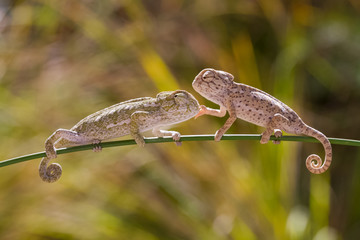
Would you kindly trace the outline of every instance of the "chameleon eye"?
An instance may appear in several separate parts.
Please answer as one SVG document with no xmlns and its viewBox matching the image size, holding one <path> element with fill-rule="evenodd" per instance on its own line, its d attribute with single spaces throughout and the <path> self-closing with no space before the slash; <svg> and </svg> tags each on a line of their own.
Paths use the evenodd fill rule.
<svg viewBox="0 0 360 240">
<path fill-rule="evenodd" d="M 203 79 L 212 78 L 214 77 L 214 75 L 213 71 L 208 70 L 204 72 L 202 76 Z"/>
<path fill-rule="evenodd" d="M 183 92 L 179 90 L 180 91 L 175 91 L 172 95 L 172 97 L 176 98 L 179 97 L 186 97 L 186 94 Z"/>
<path fill-rule="evenodd" d="M 182 93 L 178 93 L 174 95 L 174 98 L 183 97 L 187 96 L 186 95 Z"/>
<path fill-rule="evenodd" d="M 176 103 L 177 104 L 181 105 L 186 103 L 187 102 L 187 98 L 185 94 L 183 93 L 177 93 L 175 94 L 174 95 L 174 100 Z"/>
</svg>

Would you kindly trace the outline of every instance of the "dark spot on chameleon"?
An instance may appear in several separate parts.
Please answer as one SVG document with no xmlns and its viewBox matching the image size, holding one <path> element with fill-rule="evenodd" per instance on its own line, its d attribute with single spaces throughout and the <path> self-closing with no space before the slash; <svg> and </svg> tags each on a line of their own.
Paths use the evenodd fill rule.
<svg viewBox="0 0 360 240">
<path fill-rule="evenodd" d="M 245 104 L 245 106 L 248 106 L 248 104 Z"/>
</svg>

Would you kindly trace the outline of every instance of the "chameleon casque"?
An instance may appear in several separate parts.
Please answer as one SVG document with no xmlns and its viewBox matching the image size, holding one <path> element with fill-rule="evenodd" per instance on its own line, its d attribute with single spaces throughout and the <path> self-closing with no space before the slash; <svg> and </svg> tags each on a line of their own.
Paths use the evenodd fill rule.
<svg viewBox="0 0 360 240">
<path fill-rule="evenodd" d="M 160 128 L 166 126 L 182 122 L 194 117 L 199 111 L 199 103 L 191 94 L 184 90 L 175 90 L 177 91 L 160 92 L 155 98 L 149 97 L 138 98 L 116 104 L 87 116 L 69 130 L 65 129 L 57 129 L 45 142 L 46 156 L 41 161 L 39 168 L 39 174 L 43 181 L 50 182 L 54 182 L 58 180 L 62 173 L 62 169 L 60 165 L 56 163 L 48 165 L 50 160 L 56 158 L 56 153 L 55 148 L 59 148 L 87 144 L 94 144 L 93 151 L 101 151 L 100 142 L 104 140 L 115 138 L 127 135 L 131 135 L 139 146 L 144 146 L 145 142 L 141 133 L 152 129 L 153 134 L 158 137 L 171 136 L 179 146 L 181 136 L 179 132 L 161 130 Z"/>
<path fill-rule="evenodd" d="M 234 77 L 229 73 L 209 68 L 202 70 L 195 78 L 192 84 L 193 87 L 199 94 L 220 106 L 219 110 L 209 108 L 203 105 L 200 106 L 200 110 L 196 117 L 206 114 L 223 118 L 228 110 L 229 117 L 225 123 L 215 134 L 215 141 L 219 141 L 223 135 L 230 127 L 234 122 L 238 118 L 266 128 L 261 137 L 260 143 L 264 144 L 268 142 L 272 133 L 277 137 L 281 137 L 283 131 L 293 134 L 304 134 L 315 138 L 321 142 L 325 151 L 325 157 L 324 164 L 318 155 L 314 154 L 309 155 L 306 160 L 306 166 L 311 173 L 320 174 L 326 171 L 331 164 L 332 158 L 332 147 L 327 137 L 319 131 L 305 124 L 295 111 L 279 100 L 265 92 L 253 87 L 233 81 Z"/>
</svg>

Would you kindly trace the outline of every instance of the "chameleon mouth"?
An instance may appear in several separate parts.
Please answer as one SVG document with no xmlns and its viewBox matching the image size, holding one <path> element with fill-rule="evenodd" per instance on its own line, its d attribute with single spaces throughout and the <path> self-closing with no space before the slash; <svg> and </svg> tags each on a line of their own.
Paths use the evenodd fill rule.
<svg viewBox="0 0 360 240">
<path fill-rule="evenodd" d="M 195 89 L 199 86 L 200 82 L 199 75 L 197 75 L 193 81 L 192 84 L 193 88 Z"/>
</svg>

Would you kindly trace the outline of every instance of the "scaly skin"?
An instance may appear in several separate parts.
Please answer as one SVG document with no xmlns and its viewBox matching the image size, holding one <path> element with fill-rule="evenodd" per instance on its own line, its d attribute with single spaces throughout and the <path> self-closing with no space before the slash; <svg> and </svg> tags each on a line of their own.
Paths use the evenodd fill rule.
<svg viewBox="0 0 360 240">
<path fill-rule="evenodd" d="M 215 133 L 215 141 L 219 141 L 223 135 L 230 127 L 234 122 L 238 118 L 266 128 L 262 135 L 261 141 L 262 145 L 268 142 L 272 133 L 277 137 L 282 137 L 282 131 L 294 134 L 304 134 L 318 139 L 322 144 L 325 150 L 325 159 L 324 164 L 319 156 L 314 154 L 310 155 L 306 160 L 306 166 L 311 173 L 320 174 L 326 171 L 330 166 L 332 159 L 332 150 L 330 142 L 325 135 L 305 124 L 297 114 L 288 106 L 279 100 L 263 91 L 247 85 L 239 83 L 233 81 L 234 77 L 229 73 L 208 68 L 201 71 L 195 78 L 192 85 L 195 90 L 204 97 L 220 106 L 219 110 L 209 108 L 202 105 L 200 111 L 195 118 L 205 114 L 220 117 L 225 116 L 227 110 L 229 113 L 229 117 L 223 126 Z M 279 144 L 279 141 L 274 142 Z"/>
<path fill-rule="evenodd" d="M 69 130 L 63 129 L 58 129 L 46 140 L 45 145 L 46 153 L 47 157 L 43 158 L 39 167 L 39 174 L 42 179 L 47 182 L 54 182 L 58 180 L 62 173 L 61 165 L 54 163 L 48 165 L 49 161 L 56 157 L 55 147 L 59 148 L 87 144 L 94 144 L 94 151 L 101 151 L 100 142 L 104 140 L 120 137 L 127 135 L 131 135 L 139 146 L 143 147 L 145 142 L 141 133 L 152 129 L 153 134 L 158 137 L 171 136 L 175 140 L 177 145 L 180 145 L 180 133 L 175 131 L 167 131 L 159 129 L 162 127 L 182 122 L 194 117 L 199 111 L 199 106 L 198 102 L 191 94 L 184 90 L 175 90 L 177 91 L 161 92 L 155 98 L 147 97 L 135 99 L 119 103 L 94 113 L 83 119 Z"/>
</svg>

